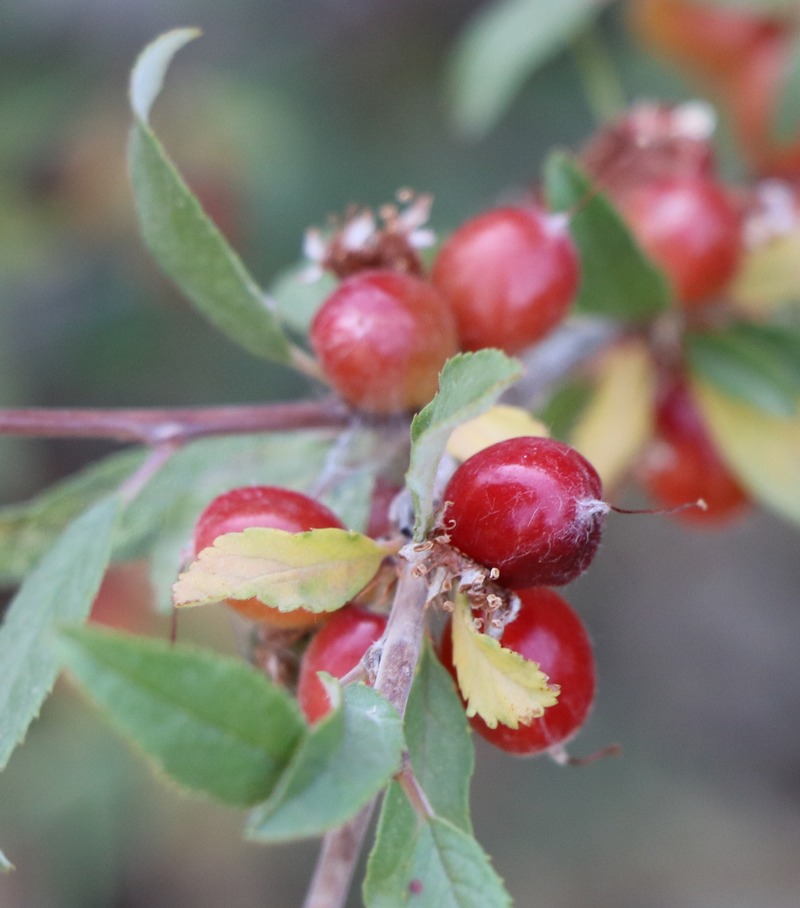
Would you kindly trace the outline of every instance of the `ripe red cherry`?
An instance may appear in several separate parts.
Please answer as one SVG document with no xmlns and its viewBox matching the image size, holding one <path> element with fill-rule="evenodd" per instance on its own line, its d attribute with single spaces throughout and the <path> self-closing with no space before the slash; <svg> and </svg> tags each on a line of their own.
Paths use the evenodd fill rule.
<svg viewBox="0 0 800 908">
<path fill-rule="evenodd" d="M 338 678 L 342 678 L 357 665 L 367 651 L 383 634 L 388 620 L 385 616 L 369 612 L 357 606 L 348 606 L 333 614 L 332 618 L 312 639 L 302 659 L 298 681 L 297 694 L 299 705 L 309 723 L 317 722 L 330 711 L 331 705 L 324 687 L 316 673 L 323 670 Z"/>
<path fill-rule="evenodd" d="M 728 193 L 716 182 L 703 175 L 657 180 L 639 185 L 620 195 L 617 201 L 637 240 L 648 254 L 664 271 L 672 283 L 679 300 L 689 307 L 705 304 L 726 287 L 738 267 L 743 249 L 741 215 Z"/>
<path fill-rule="evenodd" d="M 354 408 L 376 413 L 396 413 L 418 408 L 426 404 L 437 390 L 439 372 L 446 360 L 457 352 L 457 339 L 454 319 L 450 307 L 430 283 L 408 274 L 386 270 L 373 270 L 358 273 L 343 281 L 321 306 L 310 325 L 310 340 L 325 375 L 339 395 Z"/>
<path fill-rule="evenodd" d="M 283 488 L 267 486 L 238 487 L 215 498 L 202 513 L 195 527 L 194 542 L 195 556 L 203 549 L 212 545 L 217 537 L 226 533 L 239 532 L 251 527 L 278 529 L 293 533 L 319 528 L 343 528 L 342 524 L 333 512 L 320 503 L 303 494 Z M 246 600 L 227 600 L 228 604 L 245 617 L 280 627 L 299 629 L 320 625 L 328 619 L 328 614 L 317 614 L 301 609 L 285 613 L 252 597 Z"/>
<path fill-rule="evenodd" d="M 558 702 L 545 710 L 543 716 L 515 729 L 501 724 L 492 730 L 478 715 L 469 719 L 473 729 L 489 742 L 507 752 L 518 755 L 534 755 L 564 743 L 576 734 L 586 720 L 594 701 L 596 682 L 594 655 L 588 633 L 581 620 L 565 600 L 550 589 L 540 587 L 520 592 L 521 608 L 516 618 L 505 627 L 501 641 L 502 645 L 537 663 L 553 684 L 561 686 Z M 450 624 L 448 620 L 440 646 L 440 655 L 443 663 L 457 681 L 457 674 L 453 663 Z"/>
<path fill-rule="evenodd" d="M 689 508 L 674 512 L 675 519 L 698 525 L 723 522 L 737 516 L 748 503 L 748 496 L 721 458 L 692 399 L 689 389 L 681 379 L 674 379 L 660 391 L 656 409 L 654 441 L 644 459 L 640 472 L 641 482 L 650 496 L 663 507 L 672 508 L 703 498 L 709 509 Z"/>
<path fill-rule="evenodd" d="M 601 480 L 591 464 L 575 450 L 560 441 L 536 437 L 520 437 L 496 443 L 471 456 L 456 470 L 446 488 L 443 500 L 449 503 L 444 518 L 452 544 L 463 553 L 488 568 L 498 568 L 500 584 L 515 589 L 544 585 L 563 585 L 574 579 L 588 567 L 598 547 L 607 507 L 602 501 Z"/>
<path fill-rule="evenodd" d="M 431 280 L 453 307 L 462 347 L 468 351 L 495 346 L 513 354 L 540 339 L 563 320 L 577 293 L 579 282 L 579 259 L 564 219 L 531 206 L 523 208 L 506 207 L 488 211 L 468 221 L 451 235 L 438 254 L 431 275 Z"/>
</svg>

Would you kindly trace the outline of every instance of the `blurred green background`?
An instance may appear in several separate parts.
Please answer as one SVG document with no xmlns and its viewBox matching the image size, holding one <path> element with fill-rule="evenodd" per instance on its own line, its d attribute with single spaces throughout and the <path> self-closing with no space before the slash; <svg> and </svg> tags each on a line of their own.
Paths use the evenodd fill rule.
<svg viewBox="0 0 800 908">
<path fill-rule="evenodd" d="M 531 79 L 497 128 L 481 142 L 465 142 L 452 127 L 444 97 L 444 65 L 453 41 L 479 3 L 460 0 L 297 0 L 290 2 L 143 0 L 10 0 L 0 17 L 0 405 L 115 406 L 256 401 L 303 393 L 301 382 L 240 352 L 205 326 L 152 266 L 137 237 L 124 160 L 128 121 L 125 80 L 142 45 L 169 27 L 197 24 L 205 36 L 177 57 L 153 121 L 169 152 L 258 278 L 265 282 L 300 257 L 303 230 L 353 202 L 379 205 L 403 186 L 435 193 L 433 225 L 442 231 L 515 189 L 531 185 L 548 149 L 580 143 L 594 127 L 574 58 L 562 54 Z M 715 535 L 691 533 L 662 518 L 614 517 L 593 570 L 567 592 L 586 618 L 596 640 L 601 688 L 595 714 L 573 748 L 579 754 L 620 741 L 624 756 L 578 769 L 510 758 L 479 745 L 474 797 L 476 831 L 520 906 L 559 908 L 792 908 L 800 903 L 800 698 L 797 532 L 761 514 L 743 525 Z M 0 881 L 1 908 L 283 908 L 300 903 L 316 854 L 316 843 L 267 850 L 240 842 L 237 814 L 179 794 L 152 776 L 66 684 L 61 684 L 0 782 L 0 847 L 19 869 Z M 98 443 L 1 441 L 0 488 L 4 501 L 19 500 L 109 448 Z M 603 17 L 600 27 L 630 97 L 686 98 L 689 86 L 635 48 L 616 6 Z M 233 647 L 226 615 L 212 611 L 183 620 L 180 637 Z"/>
</svg>

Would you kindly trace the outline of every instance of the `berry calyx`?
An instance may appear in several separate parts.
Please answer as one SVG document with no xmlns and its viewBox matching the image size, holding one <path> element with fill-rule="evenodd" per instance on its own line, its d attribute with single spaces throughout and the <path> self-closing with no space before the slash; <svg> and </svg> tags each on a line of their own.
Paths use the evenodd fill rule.
<svg viewBox="0 0 800 908">
<path fill-rule="evenodd" d="M 319 528 L 344 528 L 337 516 L 324 505 L 301 493 L 279 487 L 265 486 L 238 487 L 215 498 L 201 514 L 195 526 L 194 541 L 195 555 L 213 544 L 216 538 L 226 533 L 239 532 L 252 527 L 275 529 L 296 533 Z M 319 614 L 300 609 L 285 613 L 255 598 L 244 600 L 229 599 L 226 603 L 247 618 L 275 626 L 290 629 L 304 629 L 320 625 L 330 618 L 329 613 Z"/>
<path fill-rule="evenodd" d="M 557 704 L 545 709 L 544 714 L 527 725 L 520 725 L 516 730 L 500 723 L 492 729 L 477 715 L 470 718 L 471 727 L 490 743 L 511 754 L 532 756 L 563 744 L 576 734 L 585 722 L 594 701 L 596 682 L 595 664 L 591 642 L 583 622 L 563 598 L 549 588 L 539 587 L 518 592 L 521 604 L 518 614 L 505 628 L 500 643 L 504 646 L 537 663 L 552 683 L 561 686 Z M 450 621 L 448 621 L 441 640 L 439 657 L 457 681 L 457 672 L 453 663 Z"/>
<path fill-rule="evenodd" d="M 302 659 L 298 681 L 297 696 L 300 707 L 309 723 L 317 722 L 332 709 L 326 690 L 317 675 L 318 671 L 324 671 L 338 678 L 342 678 L 356 667 L 367 651 L 382 636 L 387 624 L 386 616 L 367 611 L 359 606 L 347 606 L 334 614 L 331 619 L 312 639 Z"/>
<path fill-rule="evenodd" d="M 663 269 L 673 286 L 678 299 L 686 306 L 693 307 L 709 302 L 730 282 L 739 264 L 743 251 L 741 214 L 730 196 L 720 184 L 703 175 L 651 181 L 634 187 L 616 199 L 637 240 L 649 256 Z"/>
<path fill-rule="evenodd" d="M 656 407 L 654 440 L 646 453 L 639 472 L 641 483 L 654 501 L 667 508 L 675 508 L 674 517 L 681 522 L 696 525 L 717 524 L 736 517 L 747 505 L 750 498 L 722 460 L 711 438 L 686 384 L 681 378 L 673 378 L 660 391 Z M 707 505 L 706 509 L 679 506 L 701 498 Z"/>
<path fill-rule="evenodd" d="M 380 414 L 398 413 L 420 408 L 432 398 L 437 389 L 439 372 L 447 359 L 458 351 L 455 320 L 448 304 L 431 284 L 412 275 L 388 270 L 361 271 L 345 280 L 325 301 L 314 317 L 310 329 L 311 345 L 330 384 L 346 402 L 357 409 Z"/>
<path fill-rule="evenodd" d="M 519 437 L 491 445 L 466 460 L 454 473 L 444 492 L 444 524 L 453 546 L 488 569 L 497 569 L 499 584 L 514 589 L 546 585 L 563 585 L 576 578 L 586 569 L 596 553 L 608 507 L 602 500 L 602 482 L 591 464 L 573 448 L 556 440 L 537 437 Z"/>
<path fill-rule="evenodd" d="M 466 222 L 449 237 L 436 258 L 431 275 L 433 283 L 450 303 L 456 318 L 462 348 L 470 351 L 494 346 L 513 354 L 541 339 L 564 319 L 577 293 L 580 276 L 579 259 L 564 218 L 531 206 L 498 208 L 484 213 Z"/>
</svg>

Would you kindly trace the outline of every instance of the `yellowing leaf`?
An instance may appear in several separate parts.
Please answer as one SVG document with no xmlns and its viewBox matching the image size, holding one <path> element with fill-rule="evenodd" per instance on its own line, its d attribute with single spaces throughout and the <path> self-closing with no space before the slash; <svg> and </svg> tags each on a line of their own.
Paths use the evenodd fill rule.
<svg viewBox="0 0 800 908">
<path fill-rule="evenodd" d="M 173 588 L 173 600 L 176 606 L 197 606 L 228 599 L 256 598 L 284 612 L 300 608 L 315 612 L 336 610 L 362 590 L 375 574 L 386 554 L 385 550 L 369 538 L 358 533 L 332 528 L 294 534 L 274 529 L 250 528 L 241 532 L 221 535 L 213 545 L 201 551 L 198 558 L 179 578 Z"/>
<path fill-rule="evenodd" d="M 775 512 L 800 524 L 800 416 L 780 417 L 767 413 L 740 400 L 729 397 L 709 384 L 695 380 L 693 387 L 697 402 L 721 453 L 742 483 L 758 501 Z"/>
<path fill-rule="evenodd" d="M 753 315 L 766 314 L 788 301 L 800 301 L 800 228 L 796 228 L 790 232 L 777 237 L 747 253 L 730 290 L 731 298 L 738 308 Z"/>
<path fill-rule="evenodd" d="M 455 604 L 452 620 L 453 661 L 456 668 L 460 690 L 467 702 L 467 716 L 478 714 L 491 729 L 501 723 L 515 729 L 521 724 L 528 724 L 543 715 L 545 708 L 556 704 L 559 691 L 558 685 L 549 685 L 547 676 L 540 670 L 539 665 L 504 647 L 495 639 L 476 630 L 469 605 L 462 600 Z"/>
<path fill-rule="evenodd" d="M 577 420 L 570 439 L 571 444 L 591 462 L 600 475 L 606 489 L 612 488 L 621 481 L 632 466 L 652 432 L 653 406 L 655 387 L 655 369 L 646 345 L 637 340 L 614 347 L 599 364 L 593 395 Z"/>
<path fill-rule="evenodd" d="M 447 453 L 459 461 L 463 461 L 492 444 L 512 438 L 527 436 L 548 436 L 549 432 L 544 423 L 534 417 L 527 411 L 521 408 L 507 405 L 497 405 L 481 415 L 458 426 L 451 434 L 447 443 Z"/>
</svg>

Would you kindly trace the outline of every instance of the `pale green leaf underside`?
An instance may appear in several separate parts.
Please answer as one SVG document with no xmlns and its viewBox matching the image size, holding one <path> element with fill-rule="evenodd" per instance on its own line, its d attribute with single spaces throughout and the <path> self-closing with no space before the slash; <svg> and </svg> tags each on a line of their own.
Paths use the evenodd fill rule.
<svg viewBox="0 0 800 908">
<path fill-rule="evenodd" d="M 73 521 L 25 580 L 9 607 L 0 630 L 0 768 L 5 766 L 14 747 L 22 741 L 31 722 L 38 714 L 42 704 L 54 684 L 61 663 L 54 647 L 55 628 L 61 624 L 82 622 L 89 613 L 111 555 L 111 544 L 120 509 L 120 500 L 115 496 L 100 501 Z"/>
<path fill-rule="evenodd" d="M 141 232 L 146 244 L 166 274 L 173 279 L 199 311 L 224 334 L 253 354 L 278 362 L 289 363 L 292 357 L 290 346 L 274 313 L 268 306 L 265 296 L 225 238 L 209 218 L 172 163 L 148 123 L 150 110 L 161 88 L 166 71 L 176 51 L 200 32 L 194 29 L 180 29 L 163 35 L 147 47 L 139 57 L 131 75 L 130 96 L 135 118 L 129 146 L 130 169 Z"/>
<path fill-rule="evenodd" d="M 306 728 L 293 697 L 242 661 L 166 641 L 126 635 L 87 627 L 63 632 L 61 643 L 67 666 L 116 727 L 153 759 L 158 768 L 179 784 L 235 806 L 249 806 L 269 796 Z"/>
<path fill-rule="evenodd" d="M 468 25 L 455 48 L 449 67 L 448 84 L 453 116 L 457 126 L 467 135 L 478 137 L 490 131 L 506 110 L 525 81 L 539 67 L 562 50 L 572 38 L 598 15 L 601 5 L 594 0 L 498 0 L 482 8 Z"/>
<path fill-rule="evenodd" d="M 332 611 L 344 605 L 372 579 L 386 554 L 385 550 L 368 537 L 341 529 L 320 529 L 294 534 L 279 530 L 256 527 L 218 537 L 214 544 L 201 552 L 198 558 L 179 578 L 173 589 L 175 604 L 179 606 L 198 606 L 229 599 L 246 600 L 254 597 L 284 612 L 300 608 L 315 612 Z"/>
<path fill-rule="evenodd" d="M 0 873 L 8 873 L 14 870 L 14 866 L 5 856 L 1 850 L 0 853 Z"/>
<path fill-rule="evenodd" d="M 251 813 L 246 832 L 249 838 L 265 842 L 278 842 L 318 835 L 347 821 L 372 799 L 399 769 L 403 747 L 402 721 L 394 708 L 376 692 L 362 684 L 351 684 L 344 689 L 343 706 L 313 727 L 296 752 L 292 761 L 269 800 Z"/>
<path fill-rule="evenodd" d="M 413 419 L 411 430 L 412 448 L 406 482 L 414 501 L 416 518 L 414 538 L 421 541 L 431 526 L 434 514 L 434 488 L 437 470 L 451 431 L 460 424 L 488 410 L 505 390 L 522 376 L 522 367 L 519 362 L 494 349 L 486 349 L 471 353 L 460 354 L 447 361 L 440 375 L 438 392 L 431 402 Z"/>
</svg>

